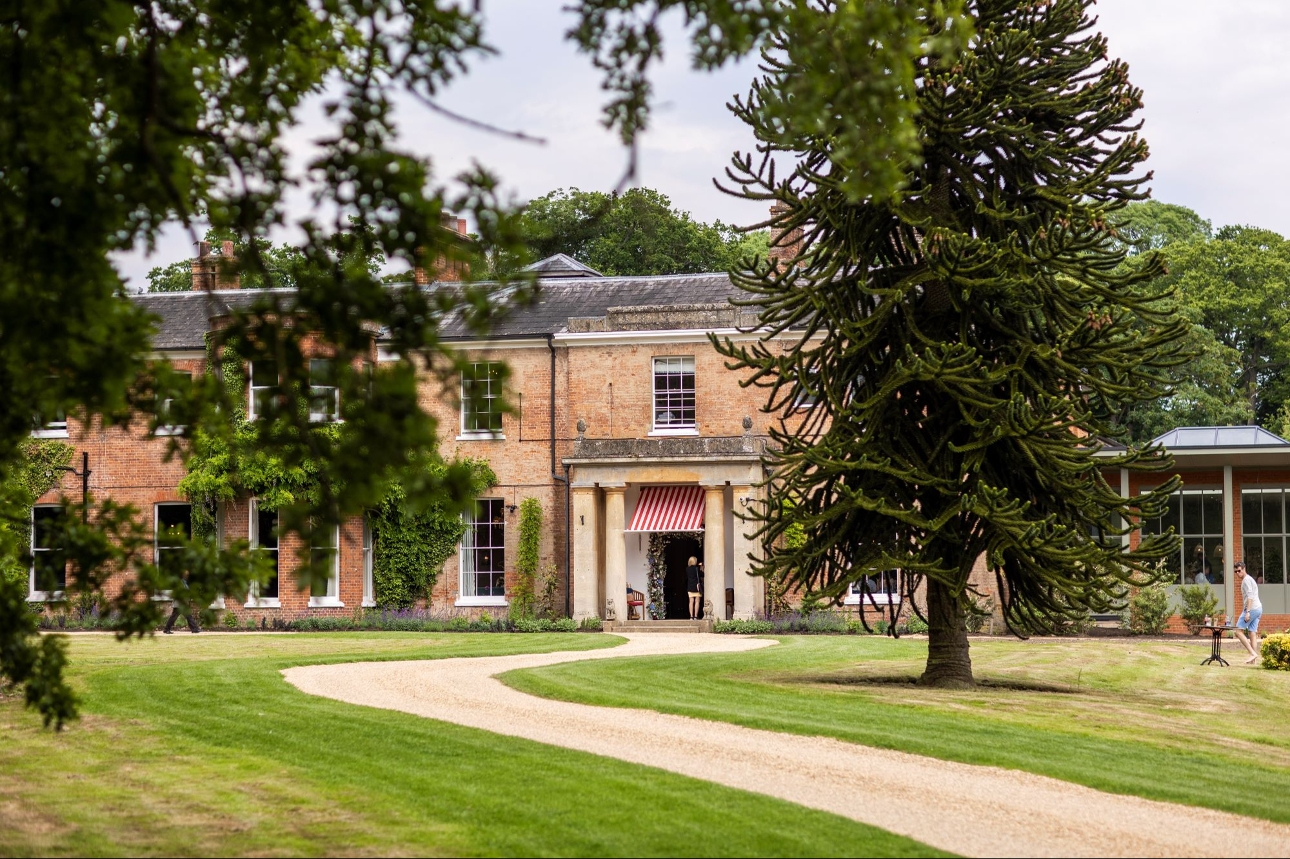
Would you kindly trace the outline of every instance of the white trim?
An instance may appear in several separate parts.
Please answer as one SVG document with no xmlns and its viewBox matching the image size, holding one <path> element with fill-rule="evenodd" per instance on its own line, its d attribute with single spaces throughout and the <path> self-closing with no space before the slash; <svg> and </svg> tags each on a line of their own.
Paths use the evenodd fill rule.
<svg viewBox="0 0 1290 859">
<path fill-rule="evenodd" d="M 258 506 L 258 498 L 250 498 L 248 505 L 248 536 L 249 548 L 253 551 L 259 548 L 259 535 L 257 522 Z M 249 587 L 245 607 L 250 608 L 280 608 L 280 597 L 261 597 L 257 594 L 258 584 L 253 582 Z M 278 586 L 281 587 L 280 566 L 281 557 L 280 552 L 280 534 L 278 540 L 278 546 L 273 549 L 275 561 L 278 571 Z"/>
<path fill-rule="evenodd" d="M 543 338 L 517 338 L 513 340 L 498 339 L 470 341 L 444 341 L 440 344 L 455 351 L 489 350 L 517 348 L 515 349 L 547 348 L 547 340 Z"/>
<path fill-rule="evenodd" d="M 457 607 L 505 607 L 509 605 L 507 598 L 503 597 L 470 597 L 459 597 L 454 604 Z"/>
<path fill-rule="evenodd" d="M 260 608 L 277 609 L 281 607 L 279 598 L 261 598 L 250 595 L 244 607 L 249 608 Z"/>
<path fill-rule="evenodd" d="M 317 549 L 330 549 L 333 553 L 332 570 L 328 580 L 327 591 L 334 590 L 334 594 L 328 594 L 320 596 L 309 595 L 308 607 L 343 607 L 344 603 L 340 600 L 340 567 L 339 563 L 341 544 L 339 526 L 333 526 L 333 544 L 329 546 L 313 546 L 312 536 L 310 540 L 310 553 Z"/>
<path fill-rule="evenodd" d="M 647 437 L 659 437 L 696 436 L 700 435 L 699 430 L 695 427 L 680 427 L 676 428 L 672 428 L 654 429 L 647 433 Z"/>
<path fill-rule="evenodd" d="M 374 542 L 370 520 L 364 515 L 361 542 L 361 550 L 363 594 L 360 603 L 360 607 L 372 607 L 376 605 L 374 597 Z"/>
<path fill-rule="evenodd" d="M 219 596 L 210 604 L 209 608 L 215 610 L 222 610 L 226 609 L 225 600 L 223 596 Z"/>
<path fill-rule="evenodd" d="M 483 431 L 481 432 L 464 432 L 458 435 L 455 439 L 457 441 L 502 441 L 506 440 L 506 436 L 500 431 L 494 432 Z"/>
<path fill-rule="evenodd" d="M 182 425 L 159 425 L 153 432 L 153 437 L 166 437 L 181 436 L 186 432 L 186 427 Z"/>
<path fill-rule="evenodd" d="M 68 429 L 65 427 L 60 429 L 44 429 L 34 430 L 30 433 L 32 438 L 43 439 L 53 439 L 70 438 Z"/>
<path fill-rule="evenodd" d="M 316 597 L 310 596 L 308 607 L 315 608 L 345 607 L 345 604 L 337 597 Z"/>
<path fill-rule="evenodd" d="M 172 350 L 162 350 L 153 350 L 148 355 L 149 360 L 167 359 L 172 360 L 206 360 L 207 356 L 205 350 L 186 350 L 182 349 Z"/>
<path fill-rule="evenodd" d="M 65 591 L 41 591 L 35 590 L 35 541 L 36 537 L 35 514 L 36 509 L 60 509 L 61 505 L 55 504 L 35 504 L 30 508 L 29 517 L 30 531 L 28 548 L 33 557 L 29 568 L 28 591 L 27 602 L 61 602 L 65 596 Z M 67 575 L 65 565 L 64 570 L 64 582 Z"/>
<path fill-rule="evenodd" d="M 894 604 L 898 604 L 903 600 L 899 594 L 875 593 L 871 593 L 864 597 L 863 604 L 871 607 L 874 605 L 882 606 Z M 844 598 L 843 605 L 861 605 L 861 594 L 857 593 L 850 593 Z"/>
</svg>

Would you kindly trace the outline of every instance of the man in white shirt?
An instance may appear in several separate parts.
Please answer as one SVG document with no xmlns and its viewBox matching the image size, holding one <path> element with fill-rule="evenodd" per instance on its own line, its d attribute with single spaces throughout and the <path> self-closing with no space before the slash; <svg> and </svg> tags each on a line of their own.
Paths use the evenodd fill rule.
<svg viewBox="0 0 1290 859">
<path fill-rule="evenodd" d="M 1233 566 L 1240 590 L 1243 611 L 1236 619 L 1234 634 L 1250 653 L 1250 658 L 1246 660 L 1246 664 L 1256 663 L 1259 658 L 1259 649 L 1258 626 L 1262 611 L 1257 584 L 1254 578 L 1247 574 L 1245 563 L 1239 561 Z M 1246 637 L 1247 630 L 1250 635 Z"/>
</svg>

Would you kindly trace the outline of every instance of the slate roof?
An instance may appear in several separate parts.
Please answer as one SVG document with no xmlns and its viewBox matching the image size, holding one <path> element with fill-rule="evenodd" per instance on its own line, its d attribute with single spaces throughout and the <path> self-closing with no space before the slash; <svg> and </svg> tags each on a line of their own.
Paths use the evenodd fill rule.
<svg viewBox="0 0 1290 859">
<path fill-rule="evenodd" d="M 1188 449 L 1290 446 L 1290 442 L 1257 426 L 1223 426 L 1221 427 L 1181 427 L 1162 434 L 1153 440 L 1153 444 L 1159 444 L 1169 449 Z"/>
<path fill-rule="evenodd" d="M 539 275 L 537 299 L 531 304 L 514 308 L 497 322 L 486 336 L 493 338 L 535 337 L 567 332 L 570 317 L 604 317 L 611 308 L 723 304 L 740 293 L 725 273 L 630 277 L 606 277 L 562 254 L 535 265 L 550 263 L 556 276 Z M 161 319 L 152 345 L 158 350 L 203 349 L 211 318 L 227 314 L 230 309 L 247 306 L 265 293 L 260 290 L 224 290 L 209 292 L 143 293 L 130 298 Z M 444 320 L 440 330 L 444 340 L 476 339 L 455 313 Z M 437 284 L 429 288 L 455 288 L 456 284 Z M 406 283 L 393 288 L 409 288 Z"/>
<path fill-rule="evenodd" d="M 610 308 L 624 307 L 723 304 L 741 293 L 725 273 L 637 277 L 574 277 L 551 279 L 539 278 L 537 296 L 533 304 L 514 308 L 491 329 L 488 337 L 510 337 L 541 336 L 567 332 L 570 318 L 605 316 Z M 455 315 L 445 320 L 441 329 L 444 339 L 471 339 L 475 338 Z"/>
</svg>

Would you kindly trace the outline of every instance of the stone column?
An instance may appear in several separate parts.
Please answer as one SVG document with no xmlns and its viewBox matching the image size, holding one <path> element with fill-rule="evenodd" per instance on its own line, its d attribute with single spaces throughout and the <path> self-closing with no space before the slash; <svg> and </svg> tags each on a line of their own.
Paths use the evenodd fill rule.
<svg viewBox="0 0 1290 859">
<path fill-rule="evenodd" d="M 725 620 L 725 573 L 724 484 L 713 486 L 705 486 L 704 551 L 705 574 L 704 578 L 705 620 Z M 712 615 L 707 614 L 707 603 L 712 606 Z"/>
<path fill-rule="evenodd" d="M 735 515 L 733 541 L 733 580 L 734 596 L 733 617 L 737 619 L 751 619 L 760 606 L 757 596 L 760 579 L 749 575 L 753 562 L 751 556 L 756 550 L 756 541 L 747 536 L 756 530 L 755 523 L 741 520 L 738 514 L 746 514 L 753 505 L 753 491 L 751 486 L 732 485 L 732 495 Z"/>
<path fill-rule="evenodd" d="M 573 575 L 574 583 L 573 599 L 574 619 L 579 621 L 590 616 L 600 616 L 602 604 L 600 582 L 599 548 L 596 544 L 598 534 L 597 511 L 597 490 L 594 484 L 576 484 L 572 486 Z"/>
<path fill-rule="evenodd" d="M 601 484 L 605 494 L 605 573 L 604 610 L 600 616 L 606 620 L 612 619 L 623 622 L 627 619 L 626 602 L 626 551 L 624 534 L 625 522 L 625 484 Z"/>
</svg>

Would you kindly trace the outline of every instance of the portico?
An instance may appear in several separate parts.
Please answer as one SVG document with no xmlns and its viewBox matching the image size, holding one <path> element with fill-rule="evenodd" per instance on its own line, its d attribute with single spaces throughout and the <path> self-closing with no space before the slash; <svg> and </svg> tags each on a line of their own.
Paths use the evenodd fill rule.
<svg viewBox="0 0 1290 859">
<path fill-rule="evenodd" d="M 756 552 L 755 542 L 745 534 L 754 527 L 738 518 L 760 499 L 761 441 L 750 437 L 580 440 L 565 463 L 571 467 L 574 617 L 625 620 L 627 588 L 648 593 L 647 535 L 667 531 L 702 534 L 705 603 L 710 605 L 712 619 L 726 619 L 726 589 L 733 590 L 733 617 L 750 618 L 764 604 L 763 580 L 749 574 Z M 636 523 L 638 530 L 631 530 L 633 517 L 644 499 L 662 497 L 655 487 L 701 487 L 701 496 L 694 492 L 667 493 L 692 503 L 702 501 L 702 525 L 696 532 L 694 522 L 650 520 Z"/>
</svg>

